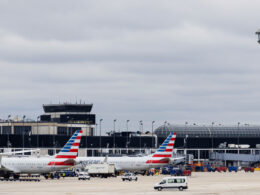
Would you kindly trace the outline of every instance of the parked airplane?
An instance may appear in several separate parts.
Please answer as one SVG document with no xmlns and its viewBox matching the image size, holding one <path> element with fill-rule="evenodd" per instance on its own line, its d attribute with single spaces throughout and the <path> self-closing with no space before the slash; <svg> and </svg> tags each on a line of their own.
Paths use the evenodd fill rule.
<svg viewBox="0 0 260 195">
<path fill-rule="evenodd" d="M 172 157 L 173 153 L 173 149 L 176 137 L 176 133 L 172 132 L 163 143 L 155 153 L 147 156 L 137 157 L 131 157 L 127 156 L 119 157 L 77 157 L 75 161 L 78 164 L 77 167 L 82 168 L 89 164 L 97 164 L 106 162 L 110 164 L 114 164 L 117 171 L 124 170 L 134 171 L 141 170 L 147 170 L 151 168 L 160 167 L 166 165 L 170 163 L 175 163 L 173 162 L 181 157 L 175 158 Z"/>
<path fill-rule="evenodd" d="M 75 160 L 77 156 L 80 143 L 82 134 L 82 130 L 77 130 L 66 144 L 62 149 L 56 156 L 42 157 L 36 157 L 14 156 L 7 156 L 11 153 L 0 153 L 0 175 L 5 176 L 3 177 L 8 178 L 13 174 L 15 178 L 19 178 L 19 173 L 35 173 L 39 174 L 43 173 L 47 173 L 64 169 L 74 166 Z M 27 152 L 29 151 L 24 151 Z M 16 153 L 18 152 L 13 152 Z"/>
</svg>

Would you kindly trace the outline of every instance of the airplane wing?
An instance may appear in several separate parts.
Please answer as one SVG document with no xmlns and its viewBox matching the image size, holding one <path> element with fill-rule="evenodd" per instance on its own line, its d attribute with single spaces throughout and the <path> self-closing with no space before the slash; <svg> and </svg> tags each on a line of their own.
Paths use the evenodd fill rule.
<svg viewBox="0 0 260 195">
<path fill-rule="evenodd" d="M 160 161 L 167 162 L 171 163 L 169 164 L 174 164 L 176 162 L 180 160 L 182 160 L 186 158 L 185 156 L 180 156 L 182 157 L 177 157 L 171 158 L 167 157 L 160 159 Z"/>
<path fill-rule="evenodd" d="M 178 164 L 184 161 L 185 161 L 186 157 L 184 156 L 180 156 L 182 157 L 177 157 L 171 158 L 169 162 L 171 163 L 169 164 Z"/>
<path fill-rule="evenodd" d="M 72 166 L 78 163 L 73 159 L 68 159 L 63 162 L 68 165 L 73 164 Z"/>
<path fill-rule="evenodd" d="M 160 161 L 167 162 L 169 162 L 171 159 L 169 157 L 165 157 L 165 158 L 160 159 Z"/>
</svg>

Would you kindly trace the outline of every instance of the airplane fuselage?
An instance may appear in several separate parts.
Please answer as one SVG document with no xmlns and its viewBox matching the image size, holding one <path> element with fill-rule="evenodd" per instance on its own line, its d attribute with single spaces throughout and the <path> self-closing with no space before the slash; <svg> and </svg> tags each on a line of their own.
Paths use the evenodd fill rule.
<svg viewBox="0 0 260 195">
<path fill-rule="evenodd" d="M 7 171 L 11 171 L 15 173 L 46 173 L 59 170 L 68 168 L 74 165 L 73 163 L 67 163 L 61 162 L 65 160 L 58 159 L 52 158 L 54 157 L 2 157 L 1 166 L 0 170 Z"/>
<path fill-rule="evenodd" d="M 138 157 L 133 157 L 125 156 L 123 157 L 107 157 L 107 161 L 106 162 L 110 164 L 114 164 L 117 171 L 124 170 L 134 171 L 143 170 L 147 170 L 151 168 L 161 167 L 169 163 L 168 159 L 166 161 L 161 158 L 154 158 L 150 156 Z M 104 162 L 106 157 L 77 157 L 75 162 L 81 162 L 81 163 L 83 167 L 90 164 L 99 164 Z"/>
</svg>

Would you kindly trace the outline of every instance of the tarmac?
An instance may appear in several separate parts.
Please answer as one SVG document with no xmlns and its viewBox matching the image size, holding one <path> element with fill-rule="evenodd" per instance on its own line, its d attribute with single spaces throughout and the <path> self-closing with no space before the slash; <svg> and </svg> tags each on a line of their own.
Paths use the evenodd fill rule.
<svg viewBox="0 0 260 195">
<path fill-rule="evenodd" d="M 162 178 L 168 175 L 150 176 L 138 176 L 138 181 L 122 181 L 120 176 L 112 178 L 91 178 L 90 181 L 80 181 L 76 178 L 68 178 L 56 180 L 45 180 L 42 176 L 40 182 L 12 181 L 0 181 L 0 195 L 10 194 L 23 195 L 47 195 L 55 195 L 59 194 L 68 195 L 80 195 L 84 194 L 93 195 L 110 195 L 125 194 L 123 195 L 132 194 L 130 195 L 137 194 L 137 195 L 144 194 L 146 195 L 161 194 L 165 195 L 172 194 L 180 195 L 178 194 L 207 195 L 225 195 L 229 194 L 236 195 L 254 195 L 260 195 L 260 172 L 248 173 L 242 172 L 220 173 L 217 172 L 213 173 L 193 172 L 191 177 L 188 177 L 188 189 L 183 191 L 178 191 L 178 189 L 166 190 L 158 191 L 153 189 L 154 184 L 161 181 Z"/>
</svg>

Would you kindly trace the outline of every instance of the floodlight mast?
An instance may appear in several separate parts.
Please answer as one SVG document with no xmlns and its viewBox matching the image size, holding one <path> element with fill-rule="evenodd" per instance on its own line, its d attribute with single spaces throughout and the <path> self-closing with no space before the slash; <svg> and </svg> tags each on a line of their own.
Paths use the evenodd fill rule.
<svg viewBox="0 0 260 195">
<path fill-rule="evenodd" d="M 258 42 L 260 45 L 260 28 L 258 31 L 257 30 L 255 34 L 259 35 L 258 36 Z"/>
</svg>

